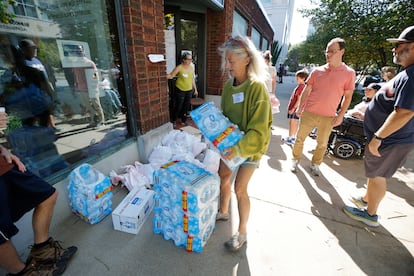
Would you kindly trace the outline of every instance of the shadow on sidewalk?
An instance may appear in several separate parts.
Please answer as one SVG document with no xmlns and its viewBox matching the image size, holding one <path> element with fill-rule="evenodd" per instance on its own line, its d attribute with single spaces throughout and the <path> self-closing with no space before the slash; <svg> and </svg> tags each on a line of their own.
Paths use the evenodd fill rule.
<svg viewBox="0 0 414 276">
<path fill-rule="evenodd" d="M 414 258 L 404 245 L 382 226 L 378 228 L 370 228 L 349 218 L 343 213 L 342 209 L 345 204 L 340 196 L 330 182 L 322 175 L 313 178 L 316 184 L 312 184 L 304 173 L 303 168 L 299 167 L 296 174 L 300 182 L 313 205 L 311 211 L 337 239 L 338 243 L 359 267 L 363 271 L 368 275 L 414 275 Z M 332 204 L 327 201 L 321 196 L 320 191 L 329 195 Z"/>
</svg>

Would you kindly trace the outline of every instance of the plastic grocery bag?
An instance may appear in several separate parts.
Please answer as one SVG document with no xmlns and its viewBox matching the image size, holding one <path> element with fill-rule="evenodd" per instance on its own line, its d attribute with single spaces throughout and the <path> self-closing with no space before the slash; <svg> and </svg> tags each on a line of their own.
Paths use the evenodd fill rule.
<svg viewBox="0 0 414 276">
<path fill-rule="evenodd" d="M 84 163 L 73 170 L 69 175 L 69 182 L 68 186 L 69 198 L 69 203 L 72 209 L 72 212 L 79 216 L 83 220 L 92 224 L 96 224 L 112 212 L 111 208 L 112 204 L 111 200 L 112 196 L 112 186 L 109 178 L 91 165 L 86 163 Z"/>
<path fill-rule="evenodd" d="M 270 100 L 272 109 L 272 114 L 275 114 L 280 112 L 279 108 L 280 106 L 280 102 L 274 94 L 275 93 L 269 93 Z"/>
<path fill-rule="evenodd" d="M 152 183 L 152 175 L 154 170 L 150 164 L 143 164 L 137 161 L 132 165 L 127 165 L 122 167 L 122 173 L 118 175 L 115 171 L 111 171 L 110 174 L 111 181 L 114 186 L 120 183 L 126 187 L 130 191 L 137 187 L 142 187 L 150 188 Z"/>
</svg>

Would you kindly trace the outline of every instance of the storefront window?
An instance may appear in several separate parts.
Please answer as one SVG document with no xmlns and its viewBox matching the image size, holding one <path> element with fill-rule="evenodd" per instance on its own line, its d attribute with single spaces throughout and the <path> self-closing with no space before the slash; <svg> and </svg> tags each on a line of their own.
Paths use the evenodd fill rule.
<svg viewBox="0 0 414 276">
<path fill-rule="evenodd" d="M 233 22 L 232 35 L 234 36 L 241 35 L 239 36 L 244 36 L 247 34 L 247 30 L 248 24 L 247 20 L 241 16 L 238 12 L 234 11 Z"/>
<path fill-rule="evenodd" d="M 260 37 L 261 39 L 259 31 L 255 28 L 252 28 L 251 39 L 254 44 L 258 50 L 262 49 L 260 47 Z"/>
<path fill-rule="evenodd" d="M 28 168 L 42 177 L 47 177 L 70 168 L 87 158 L 96 156 L 125 140 L 129 136 L 127 124 L 127 106 L 122 69 L 113 1 L 88 0 L 17 0 L 15 6 L 9 6 L 9 12 L 16 15 L 9 24 L 0 23 L 0 105 L 4 106 L 9 116 L 9 126 L 0 132 L 0 142 L 21 158 Z"/>
</svg>

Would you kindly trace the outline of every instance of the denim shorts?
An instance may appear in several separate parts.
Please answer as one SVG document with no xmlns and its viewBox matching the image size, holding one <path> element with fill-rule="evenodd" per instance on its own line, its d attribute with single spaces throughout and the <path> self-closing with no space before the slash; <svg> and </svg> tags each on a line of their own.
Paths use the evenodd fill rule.
<svg viewBox="0 0 414 276">
<path fill-rule="evenodd" d="M 244 167 L 253 168 L 255 169 L 259 167 L 260 160 L 253 161 L 249 159 L 248 159 L 239 166 Z"/>
<path fill-rule="evenodd" d="M 21 172 L 14 166 L 11 170 L 0 176 L 0 244 L 2 244 L 18 233 L 18 229 L 14 223 L 20 219 L 25 214 L 30 211 L 48 198 L 54 193 L 56 189 L 48 183 L 39 177 L 28 171 L 24 172 Z"/>
<path fill-rule="evenodd" d="M 300 119 L 296 114 L 296 113 L 289 114 L 288 112 L 287 117 L 289 119 L 294 119 L 299 120 Z"/>
</svg>

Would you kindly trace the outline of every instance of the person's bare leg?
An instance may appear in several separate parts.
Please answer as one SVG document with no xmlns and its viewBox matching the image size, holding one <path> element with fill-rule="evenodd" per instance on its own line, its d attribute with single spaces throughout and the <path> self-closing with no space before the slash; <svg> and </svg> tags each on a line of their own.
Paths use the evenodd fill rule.
<svg viewBox="0 0 414 276">
<path fill-rule="evenodd" d="M 248 184 L 253 173 L 255 169 L 247 167 L 240 167 L 237 174 L 235 182 L 235 191 L 238 204 L 239 219 L 239 223 L 238 232 L 241 234 L 247 234 L 247 224 L 249 216 L 250 210 L 250 201 L 247 190 Z"/>
<path fill-rule="evenodd" d="M 229 207 L 231 196 L 231 182 L 232 172 L 221 160 L 220 163 L 219 171 L 220 181 L 220 203 L 219 212 L 223 214 L 225 214 L 229 213 Z"/>
<path fill-rule="evenodd" d="M 33 214 L 32 223 L 34 235 L 34 243 L 36 244 L 41 243 L 49 239 L 49 229 L 53 214 L 54 208 L 58 195 L 57 189 L 50 197 L 37 206 L 34 210 Z"/>
<path fill-rule="evenodd" d="M 294 119 L 289 119 L 289 137 L 295 137 L 298 129 L 298 120 Z"/>
<path fill-rule="evenodd" d="M 0 267 L 4 268 L 6 270 L 11 273 L 17 273 L 23 270 L 25 266 L 25 264 L 23 263 L 18 255 L 16 250 L 11 241 L 10 240 L 0 245 Z"/>
<path fill-rule="evenodd" d="M 50 114 L 49 117 L 49 124 L 51 128 L 55 128 L 56 127 L 55 124 L 54 118 L 52 114 Z"/>
<path fill-rule="evenodd" d="M 368 214 L 372 215 L 376 215 L 377 213 L 378 208 L 381 201 L 384 197 L 386 193 L 386 178 L 382 177 L 376 177 L 374 178 L 368 178 L 367 181 L 367 189 L 366 194 L 363 198 L 364 201 L 368 202 L 367 210 Z"/>
</svg>

